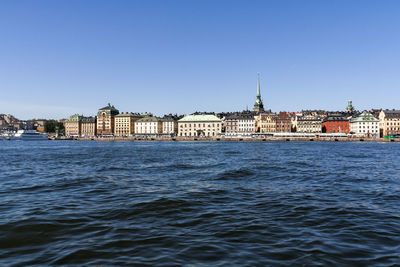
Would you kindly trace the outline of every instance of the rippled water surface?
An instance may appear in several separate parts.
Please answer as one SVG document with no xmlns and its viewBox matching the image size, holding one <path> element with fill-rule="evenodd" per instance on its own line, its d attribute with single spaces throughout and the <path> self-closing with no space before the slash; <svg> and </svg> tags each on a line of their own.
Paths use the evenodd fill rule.
<svg viewBox="0 0 400 267">
<path fill-rule="evenodd" d="M 183 265 L 198 266 L 329 265 L 374 265 L 389 266 L 400 264 L 400 144 L 386 143 L 297 143 L 151 142 L 98 142 L 50 141 L 34 142 L 0 141 L 0 265 L 134 265 L 165 266 Z"/>
</svg>

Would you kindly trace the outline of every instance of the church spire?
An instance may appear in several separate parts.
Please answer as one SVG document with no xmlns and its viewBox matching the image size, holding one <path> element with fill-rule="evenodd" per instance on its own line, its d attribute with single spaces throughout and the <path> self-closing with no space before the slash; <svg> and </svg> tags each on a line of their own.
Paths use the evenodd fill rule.
<svg viewBox="0 0 400 267">
<path fill-rule="evenodd" d="M 254 111 L 256 112 L 260 112 L 264 111 L 263 103 L 261 99 L 260 86 L 260 75 L 258 72 L 257 92 L 256 100 L 254 106 Z"/>
</svg>

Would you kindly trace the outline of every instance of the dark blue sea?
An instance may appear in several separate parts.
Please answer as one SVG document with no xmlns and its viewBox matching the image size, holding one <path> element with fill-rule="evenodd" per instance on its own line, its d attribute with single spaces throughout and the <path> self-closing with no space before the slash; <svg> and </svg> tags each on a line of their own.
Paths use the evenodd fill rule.
<svg viewBox="0 0 400 267">
<path fill-rule="evenodd" d="M 0 141 L 0 266 L 55 265 L 98 266 L 297 266 L 395 266 L 400 264 L 400 144 L 394 143 L 284 142 L 280 143 L 258 142 L 164 142 L 28 141 Z"/>
</svg>

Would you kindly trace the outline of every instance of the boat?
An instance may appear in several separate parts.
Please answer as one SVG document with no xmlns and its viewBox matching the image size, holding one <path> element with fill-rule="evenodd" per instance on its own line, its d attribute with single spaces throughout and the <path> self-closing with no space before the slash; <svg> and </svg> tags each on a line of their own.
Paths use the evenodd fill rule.
<svg viewBox="0 0 400 267">
<path fill-rule="evenodd" d="M 40 133 L 34 130 L 18 130 L 16 134 L 10 138 L 12 139 L 10 140 L 35 140 L 33 141 L 40 140 L 48 140 L 48 136 L 49 135 Z"/>
<path fill-rule="evenodd" d="M 0 135 L 0 140 L 10 140 L 13 135 L 9 133 L 2 133 L 4 134 Z"/>
</svg>

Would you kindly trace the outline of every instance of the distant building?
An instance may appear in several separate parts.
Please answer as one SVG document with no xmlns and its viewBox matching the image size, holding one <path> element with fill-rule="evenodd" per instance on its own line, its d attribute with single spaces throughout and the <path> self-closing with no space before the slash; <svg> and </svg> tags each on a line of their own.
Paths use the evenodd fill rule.
<svg viewBox="0 0 400 267">
<path fill-rule="evenodd" d="M 342 114 L 337 113 L 339 114 L 328 114 L 328 116 L 323 119 L 322 124 L 322 132 L 329 133 L 349 133 L 350 131 L 350 121 L 347 117 Z"/>
<path fill-rule="evenodd" d="M 262 133 L 274 133 L 276 132 L 276 128 L 277 114 L 273 113 L 260 113 L 257 117 L 256 125 L 255 127 L 257 132 Z"/>
<path fill-rule="evenodd" d="M 291 132 L 291 116 L 286 112 L 279 112 L 279 113 L 276 118 L 276 132 Z"/>
<path fill-rule="evenodd" d="M 370 136 L 374 137 L 378 137 L 379 135 L 379 120 L 375 118 L 372 114 L 366 111 L 365 111 L 360 115 L 355 117 L 350 120 L 350 133 L 352 133 L 359 136 L 365 136 L 370 137 Z"/>
<path fill-rule="evenodd" d="M 97 135 L 96 130 L 96 117 L 82 117 L 81 122 L 81 136 L 88 137 L 93 137 Z"/>
<path fill-rule="evenodd" d="M 135 134 L 144 135 L 154 135 L 161 134 L 162 132 L 162 120 L 159 118 L 151 116 L 147 116 L 135 121 Z"/>
<path fill-rule="evenodd" d="M 226 135 L 230 136 L 235 135 L 237 135 L 239 131 L 238 123 L 239 121 L 238 114 L 236 113 L 232 114 L 230 114 L 225 117 L 224 118 L 222 122 L 225 134 Z"/>
<path fill-rule="evenodd" d="M 211 137 L 220 135 L 222 130 L 222 121 L 217 116 L 209 114 L 197 114 L 199 115 L 192 114 L 184 117 L 178 121 L 178 136 L 190 136 L 194 137 L 199 136 Z"/>
<path fill-rule="evenodd" d="M 132 113 L 125 112 L 127 113 L 121 113 L 115 116 L 115 120 L 114 131 L 115 136 L 129 136 L 135 133 L 135 122 L 143 117 L 138 114 Z"/>
<path fill-rule="evenodd" d="M 71 116 L 64 121 L 65 133 L 65 135 L 69 137 L 73 136 L 77 137 L 81 136 L 81 123 L 83 116 L 82 116 L 78 114 L 75 114 Z"/>
<path fill-rule="evenodd" d="M 264 111 L 264 106 L 261 98 L 260 87 L 260 78 L 258 74 L 258 76 L 257 93 L 255 102 L 254 107 L 254 112 L 259 113 Z"/>
<path fill-rule="evenodd" d="M 255 133 L 255 118 L 256 114 L 253 112 L 243 112 L 239 114 L 238 115 L 238 133 L 241 135 L 250 135 L 254 133 Z"/>
<path fill-rule="evenodd" d="M 297 132 L 304 133 L 320 133 L 322 130 L 322 121 L 321 117 L 312 114 L 319 114 L 317 113 L 311 113 L 311 114 L 300 116 L 302 117 L 297 117 L 297 123 L 296 121 L 297 128 Z"/>
<path fill-rule="evenodd" d="M 44 132 L 44 125 L 47 120 L 43 119 L 35 119 L 31 121 L 31 123 L 33 126 L 33 128 L 40 132 Z"/>
<path fill-rule="evenodd" d="M 102 135 L 113 135 L 114 133 L 115 120 L 115 116 L 119 114 L 119 111 L 113 106 L 109 103 L 107 106 L 100 109 L 99 110 L 97 114 L 97 134 L 101 136 Z"/>
<path fill-rule="evenodd" d="M 173 135 L 177 135 L 178 131 L 178 117 L 176 116 L 171 115 L 167 115 L 162 118 L 162 133 L 164 134 Z"/>
<path fill-rule="evenodd" d="M 400 134 L 400 110 L 382 110 L 379 115 L 379 122 L 381 133 L 381 135 L 385 136 L 390 135 L 395 135 Z"/>
<path fill-rule="evenodd" d="M 223 123 L 225 127 L 225 135 L 229 136 L 242 135 L 250 135 L 254 133 L 255 131 L 255 121 L 256 113 L 254 112 L 248 111 L 244 111 L 242 112 L 238 112 L 231 114 L 230 114 L 223 119 Z"/>
</svg>

